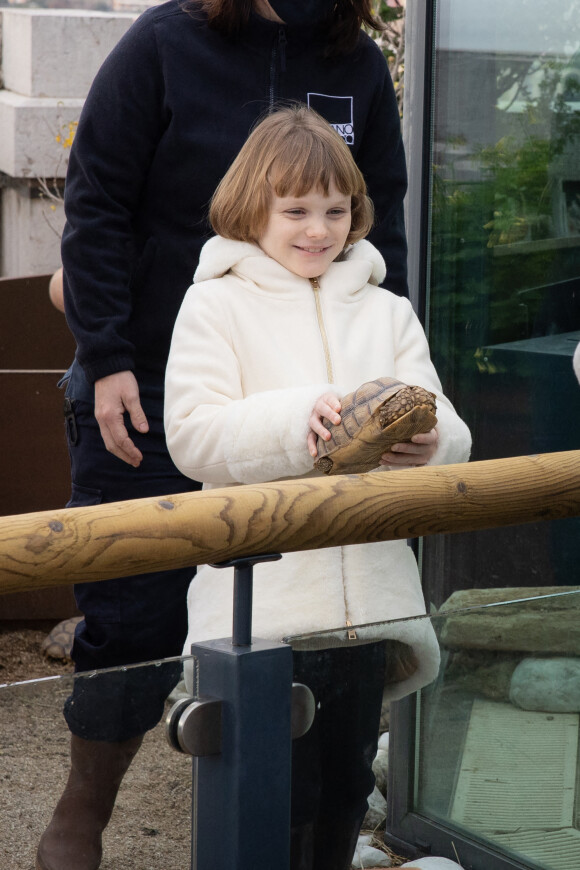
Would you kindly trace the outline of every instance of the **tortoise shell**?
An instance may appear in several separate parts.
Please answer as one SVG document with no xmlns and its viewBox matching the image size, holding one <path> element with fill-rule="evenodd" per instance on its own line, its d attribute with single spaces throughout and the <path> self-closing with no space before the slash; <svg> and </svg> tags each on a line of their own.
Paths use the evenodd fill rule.
<svg viewBox="0 0 580 870">
<path fill-rule="evenodd" d="M 318 457 L 314 464 L 315 468 L 327 474 L 358 473 L 371 470 L 379 465 L 381 455 L 389 450 L 394 444 L 409 441 L 414 434 L 429 432 L 437 422 L 435 395 L 419 386 L 409 386 L 393 378 L 380 378 L 364 384 L 342 399 L 341 424 L 334 425 L 324 417 L 323 424 L 331 433 L 330 441 L 317 438 Z"/>
<path fill-rule="evenodd" d="M 79 616 L 63 620 L 54 627 L 42 643 L 41 650 L 44 657 L 50 659 L 66 662 L 70 662 L 76 626 L 84 618 Z"/>
</svg>

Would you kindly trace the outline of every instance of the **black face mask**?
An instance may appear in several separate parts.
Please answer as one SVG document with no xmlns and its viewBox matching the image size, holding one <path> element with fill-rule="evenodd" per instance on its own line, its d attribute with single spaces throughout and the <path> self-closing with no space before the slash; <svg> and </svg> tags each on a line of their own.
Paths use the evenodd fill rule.
<svg viewBox="0 0 580 870">
<path fill-rule="evenodd" d="M 336 4 L 336 0 L 270 0 L 270 4 L 275 13 L 288 25 L 312 25 L 330 17 L 333 9 Z"/>
</svg>

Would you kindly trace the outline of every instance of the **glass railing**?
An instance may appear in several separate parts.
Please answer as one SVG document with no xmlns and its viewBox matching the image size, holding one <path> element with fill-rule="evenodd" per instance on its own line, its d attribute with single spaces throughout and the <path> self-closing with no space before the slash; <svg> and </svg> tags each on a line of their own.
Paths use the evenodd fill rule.
<svg viewBox="0 0 580 870">
<path fill-rule="evenodd" d="M 580 589 L 568 589 L 544 595 L 541 589 L 462 590 L 453 594 L 438 612 L 426 617 L 353 627 L 355 632 L 367 639 L 383 636 L 387 661 L 406 659 L 399 640 L 422 643 L 433 628 L 441 655 L 438 677 L 417 695 L 415 758 L 407 759 L 414 768 L 413 813 L 438 824 L 448 832 L 448 858 L 467 861 L 453 832 L 486 846 L 486 854 L 468 865 L 480 870 L 491 867 L 490 854 L 496 854 L 501 867 L 501 856 L 519 863 L 508 865 L 539 870 L 576 870 L 580 865 L 580 769 L 577 758 L 580 733 Z M 338 629 L 289 638 L 293 644 L 312 649 L 347 640 L 347 630 Z M 388 702 L 383 711 L 383 722 L 389 722 Z"/>
<path fill-rule="evenodd" d="M 63 715 L 65 705 L 97 702 L 97 715 L 112 708 L 114 699 L 124 692 L 129 700 L 133 692 L 144 698 L 160 680 L 170 685 L 178 681 L 186 657 L 79 675 L 55 676 L 0 686 L 0 867 L 12 870 L 29 870 L 34 866 L 36 847 L 66 784 L 70 766 L 70 734 Z M 104 853 L 102 870 L 159 870 L 170 867 L 176 870 L 189 870 L 191 863 L 191 814 L 192 766 L 190 757 L 173 750 L 167 741 L 163 716 L 159 724 L 146 733 L 143 744 L 122 782 L 113 814 L 103 838 Z M 183 687 L 179 682 L 165 708 L 179 697 Z M 107 755 L 95 759 L 97 765 L 107 765 Z"/>
<path fill-rule="evenodd" d="M 421 812 L 497 847 L 502 853 L 544 870 L 573 870 L 580 866 L 580 849 L 578 752 L 580 708 L 580 593 L 576 590 L 438 616 L 434 621 L 442 650 L 442 667 L 438 681 L 422 693 L 416 807 Z M 471 600 L 493 600 L 493 591 L 472 593 Z M 462 593 L 455 593 L 448 605 L 461 601 Z"/>
<path fill-rule="evenodd" d="M 484 844 L 488 854 L 498 855 L 499 864 L 478 864 L 470 858 L 472 868 L 514 866 L 542 870 L 576 870 L 580 865 L 580 780 L 578 758 L 580 731 L 580 589 L 568 589 L 548 594 L 533 588 L 522 590 L 467 590 L 454 593 L 437 613 L 422 617 L 332 630 L 285 639 L 305 651 L 348 643 L 355 645 L 381 644 L 385 654 L 388 696 L 397 697 L 397 680 L 412 678 L 414 663 L 429 648 L 441 660 L 434 680 L 417 695 L 417 738 L 415 747 L 413 813 L 444 827 L 459 853 L 447 857 L 467 861 L 461 853 L 461 840 Z M 69 733 L 62 709 L 94 702 L 106 713 L 116 698 L 149 695 L 161 680 L 173 685 L 193 660 L 189 657 L 79 675 L 57 676 L 0 686 L 1 819 L 0 865 L 15 870 L 31 870 L 37 844 L 65 784 L 69 768 Z M 122 784 L 113 815 L 104 835 L 103 870 L 188 869 L 191 861 L 192 758 L 176 752 L 168 744 L 164 717 L 148 733 Z M 165 705 L 165 715 L 178 698 L 187 697 L 182 683 L 178 683 Z M 370 669 L 349 676 L 363 684 L 375 679 Z M 389 730 L 389 701 L 384 701 L 380 731 Z M 502 866 L 502 855 L 518 863 Z"/>
</svg>

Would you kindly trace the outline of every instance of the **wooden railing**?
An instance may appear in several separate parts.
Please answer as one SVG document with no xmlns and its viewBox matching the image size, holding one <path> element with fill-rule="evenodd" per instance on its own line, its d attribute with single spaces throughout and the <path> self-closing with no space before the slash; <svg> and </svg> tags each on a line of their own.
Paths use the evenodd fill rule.
<svg viewBox="0 0 580 870">
<path fill-rule="evenodd" d="M 292 480 L 85 507 L 0 517 L 0 594 L 204 564 L 257 553 L 286 552 L 479 529 L 580 515 L 580 450 L 460 464 L 355 475 Z"/>
</svg>

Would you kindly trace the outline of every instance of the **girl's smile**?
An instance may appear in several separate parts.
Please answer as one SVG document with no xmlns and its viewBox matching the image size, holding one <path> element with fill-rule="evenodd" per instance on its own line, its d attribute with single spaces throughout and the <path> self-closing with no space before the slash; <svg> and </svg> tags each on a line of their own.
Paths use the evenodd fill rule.
<svg viewBox="0 0 580 870">
<path fill-rule="evenodd" d="M 319 277 L 344 250 L 351 227 L 351 197 L 341 193 L 332 182 L 326 196 L 321 189 L 314 188 L 303 196 L 280 197 L 273 193 L 268 224 L 258 243 L 264 252 L 293 273 L 304 278 Z"/>
</svg>

